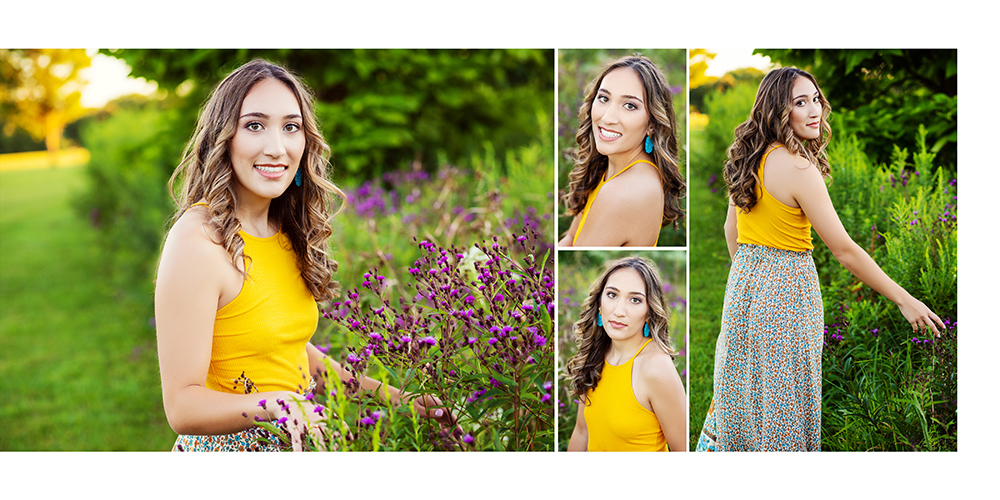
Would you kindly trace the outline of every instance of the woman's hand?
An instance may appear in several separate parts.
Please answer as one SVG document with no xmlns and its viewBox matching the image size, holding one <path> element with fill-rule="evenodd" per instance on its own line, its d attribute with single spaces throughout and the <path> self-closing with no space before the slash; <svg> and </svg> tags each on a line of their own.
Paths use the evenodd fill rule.
<svg viewBox="0 0 1000 500">
<path fill-rule="evenodd" d="M 910 324 L 915 334 L 920 330 L 926 331 L 928 329 L 934 332 L 935 336 L 940 336 L 940 332 L 937 327 L 938 325 L 943 331 L 945 327 L 941 319 L 922 302 L 908 294 L 898 305 L 899 308 L 904 317 Z"/>
<path fill-rule="evenodd" d="M 293 451 L 302 451 L 302 445 L 303 437 L 308 433 L 321 451 L 326 451 L 326 438 L 329 434 L 325 421 L 326 411 L 325 407 L 311 403 L 302 396 L 292 392 L 288 392 L 272 401 L 268 401 L 269 413 L 273 420 L 277 420 L 279 427 L 283 427 L 289 434 Z"/>
<path fill-rule="evenodd" d="M 405 405 L 412 400 L 414 408 L 419 416 L 423 418 L 431 418 L 435 420 L 442 426 L 454 426 L 457 420 L 451 410 L 444 407 L 443 403 L 436 396 L 430 395 L 416 395 L 407 393 L 403 394 L 401 393 L 398 399 L 398 402 Z"/>
</svg>

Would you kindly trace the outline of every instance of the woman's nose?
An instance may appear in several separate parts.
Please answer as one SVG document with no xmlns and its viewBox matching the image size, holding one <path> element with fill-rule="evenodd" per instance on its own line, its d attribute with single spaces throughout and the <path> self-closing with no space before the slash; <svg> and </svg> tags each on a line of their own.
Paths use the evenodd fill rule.
<svg viewBox="0 0 1000 500">
<path fill-rule="evenodd" d="M 264 154 L 270 157 L 277 158 L 284 156 L 286 150 L 284 145 L 285 140 L 280 129 L 266 134 L 266 142 L 264 150 Z"/>
<path fill-rule="evenodd" d="M 614 106 L 606 106 L 604 110 L 601 113 L 599 122 L 607 124 L 616 123 L 617 114 Z"/>
</svg>

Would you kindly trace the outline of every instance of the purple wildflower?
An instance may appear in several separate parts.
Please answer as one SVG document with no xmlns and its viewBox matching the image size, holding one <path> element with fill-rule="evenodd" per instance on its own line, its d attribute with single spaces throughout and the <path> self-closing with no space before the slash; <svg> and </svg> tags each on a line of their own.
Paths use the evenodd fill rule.
<svg viewBox="0 0 1000 500">
<path fill-rule="evenodd" d="M 547 341 L 547 339 L 543 336 L 541 336 L 537 334 L 535 334 L 533 338 L 534 343 L 540 347 L 546 345 Z"/>
<path fill-rule="evenodd" d="M 470 444 L 474 443 L 475 439 L 474 438 L 470 433 L 466 433 L 462 438 L 463 442 L 467 443 L 465 444 Z"/>
<path fill-rule="evenodd" d="M 436 345 L 436 340 L 432 337 L 429 336 L 424 338 L 419 341 L 421 344 L 432 345 Z"/>
</svg>

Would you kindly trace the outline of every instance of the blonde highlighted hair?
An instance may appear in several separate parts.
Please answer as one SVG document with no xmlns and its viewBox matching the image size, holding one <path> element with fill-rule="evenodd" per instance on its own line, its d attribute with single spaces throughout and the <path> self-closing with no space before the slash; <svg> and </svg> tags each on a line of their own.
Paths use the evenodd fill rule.
<svg viewBox="0 0 1000 500">
<path fill-rule="evenodd" d="M 732 203 L 743 211 L 748 211 L 757 203 L 757 187 L 760 182 L 757 172 L 761 160 L 770 144 L 778 143 L 784 146 L 791 152 L 806 158 L 817 168 L 824 177 L 829 177 L 830 168 L 825 151 L 831 136 L 831 129 L 827 120 L 832 110 L 814 77 L 807 72 L 793 67 L 784 67 L 773 70 L 766 75 L 759 86 L 750 116 L 734 130 L 734 140 L 727 152 L 727 161 L 724 168 L 724 176 Z M 819 94 L 822 108 L 819 139 L 801 140 L 795 134 L 789 122 L 789 117 L 793 104 L 792 90 L 795 80 L 800 77 L 806 78 L 814 84 Z"/>
</svg>

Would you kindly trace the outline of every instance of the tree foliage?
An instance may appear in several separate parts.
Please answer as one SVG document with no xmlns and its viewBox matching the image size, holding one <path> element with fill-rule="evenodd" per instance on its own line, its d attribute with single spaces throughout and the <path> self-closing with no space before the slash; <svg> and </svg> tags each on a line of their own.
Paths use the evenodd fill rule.
<svg viewBox="0 0 1000 500">
<path fill-rule="evenodd" d="M 84 115 L 84 108 L 80 103 L 82 86 L 85 82 L 79 76 L 79 71 L 90 66 L 91 60 L 84 49 L 0 49 L 0 109 L 5 117 L 3 132 L 5 136 L 13 136 L 19 127 L 36 140 L 45 140 L 46 149 L 52 154 L 59 150 L 64 128 L 73 121 Z"/>
<path fill-rule="evenodd" d="M 922 123 L 927 130 L 929 147 L 941 164 L 956 165 L 957 148 L 957 51 L 952 49 L 829 50 L 809 49 L 755 50 L 784 66 L 794 66 L 807 70 L 815 76 L 830 103 L 845 134 L 856 134 L 863 144 L 866 153 L 882 162 L 891 161 L 894 145 L 912 150 L 918 149 L 913 132 Z"/>
<path fill-rule="evenodd" d="M 290 69 L 304 79 L 317 97 L 317 114 L 332 149 L 335 169 L 345 169 L 353 176 L 369 177 L 407 165 L 416 158 L 431 170 L 444 161 L 455 162 L 481 150 L 485 142 L 499 152 L 532 143 L 552 127 L 553 50 L 298 50 L 286 49 L 264 50 L 163 50 L 141 49 L 106 52 L 127 62 L 132 68 L 132 75 L 156 81 L 161 88 L 184 99 L 182 118 L 193 125 L 197 110 L 223 76 L 254 58 L 263 58 Z"/>
</svg>

